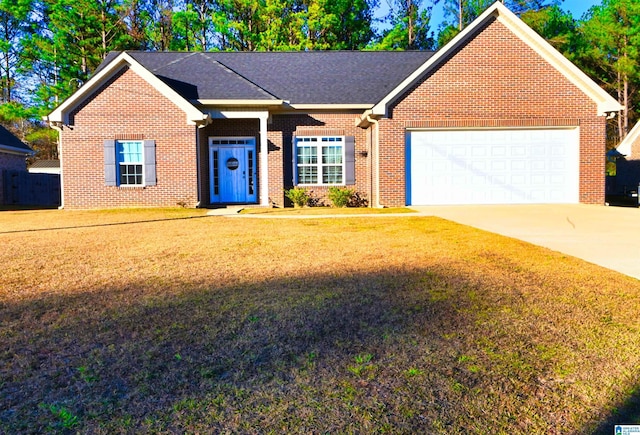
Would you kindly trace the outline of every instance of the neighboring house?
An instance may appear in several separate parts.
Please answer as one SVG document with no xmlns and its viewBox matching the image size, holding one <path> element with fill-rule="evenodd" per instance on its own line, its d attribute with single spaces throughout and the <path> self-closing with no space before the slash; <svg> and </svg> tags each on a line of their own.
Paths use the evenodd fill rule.
<svg viewBox="0 0 640 435">
<path fill-rule="evenodd" d="M 617 148 L 620 157 L 616 159 L 616 175 L 614 178 L 614 185 L 611 193 L 621 195 L 627 195 L 631 192 L 639 193 L 640 187 L 640 121 L 629 132 Z"/>
<path fill-rule="evenodd" d="M 34 153 L 32 149 L 24 143 L 3 126 L 0 126 L 0 205 L 6 204 L 7 195 L 6 189 L 9 185 L 7 178 L 12 174 L 26 172 L 26 158 Z"/>
<path fill-rule="evenodd" d="M 37 160 L 29 166 L 28 171 L 29 173 L 50 174 L 55 174 L 60 175 L 61 172 L 60 167 L 60 160 Z"/>
<path fill-rule="evenodd" d="M 619 104 L 498 1 L 438 52 L 209 52 L 203 53 L 131 52 L 111 53 L 90 80 L 46 118 L 61 134 L 63 206 L 73 208 L 139 206 L 171 206 L 178 203 L 204 207 L 226 204 L 286 205 L 283 190 L 294 185 L 307 187 L 321 197 L 331 185 L 352 187 L 373 206 L 401 206 L 408 204 L 571 203 L 604 204 L 605 118 L 621 110 Z"/>
<path fill-rule="evenodd" d="M 0 125 L 0 170 L 25 171 L 27 170 L 26 163 L 26 157 L 34 154 L 32 149 L 4 127 Z"/>
</svg>

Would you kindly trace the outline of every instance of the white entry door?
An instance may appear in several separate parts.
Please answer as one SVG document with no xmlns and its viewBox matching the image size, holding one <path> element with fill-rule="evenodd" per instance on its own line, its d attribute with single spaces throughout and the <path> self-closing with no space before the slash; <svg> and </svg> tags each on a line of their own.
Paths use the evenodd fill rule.
<svg viewBox="0 0 640 435">
<path fill-rule="evenodd" d="M 411 205 L 492 204 L 559 203 L 577 203 L 579 199 L 579 129 L 550 129 L 456 130 L 412 131 L 407 136 L 407 203 Z"/>
<path fill-rule="evenodd" d="M 210 203 L 257 203 L 256 175 L 257 177 L 255 138 L 209 138 L 210 189 Z"/>
</svg>

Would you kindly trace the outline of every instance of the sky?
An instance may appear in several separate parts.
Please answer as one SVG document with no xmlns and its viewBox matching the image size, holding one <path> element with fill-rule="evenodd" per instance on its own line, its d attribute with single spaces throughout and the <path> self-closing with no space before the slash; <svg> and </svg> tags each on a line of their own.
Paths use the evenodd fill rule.
<svg viewBox="0 0 640 435">
<path fill-rule="evenodd" d="M 571 12 L 574 18 L 579 19 L 591 6 L 602 4 L 602 0 L 563 0 L 559 5 L 562 10 Z M 444 19 L 443 15 L 442 0 L 441 0 L 438 5 L 434 8 L 431 23 L 431 30 L 437 31 L 439 25 Z M 380 0 L 380 7 L 375 17 L 382 17 L 388 12 L 387 0 Z"/>
</svg>

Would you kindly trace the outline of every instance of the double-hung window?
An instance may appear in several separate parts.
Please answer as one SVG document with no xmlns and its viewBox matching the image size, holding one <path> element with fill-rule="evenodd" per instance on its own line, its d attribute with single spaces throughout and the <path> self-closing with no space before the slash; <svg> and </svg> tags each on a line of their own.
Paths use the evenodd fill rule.
<svg viewBox="0 0 640 435">
<path fill-rule="evenodd" d="M 116 141 L 116 156 L 118 164 L 117 167 L 118 173 L 119 185 L 124 186 L 139 186 L 143 185 L 143 141 Z"/>
<path fill-rule="evenodd" d="M 155 140 L 149 140 L 119 139 L 117 140 L 104 140 L 103 146 L 104 150 L 104 165 L 105 185 L 110 186 L 137 187 L 156 186 L 156 167 Z"/>
<path fill-rule="evenodd" d="M 295 138 L 295 168 L 297 184 L 320 185 L 336 185 L 345 184 L 345 136 L 307 136 Z"/>
</svg>

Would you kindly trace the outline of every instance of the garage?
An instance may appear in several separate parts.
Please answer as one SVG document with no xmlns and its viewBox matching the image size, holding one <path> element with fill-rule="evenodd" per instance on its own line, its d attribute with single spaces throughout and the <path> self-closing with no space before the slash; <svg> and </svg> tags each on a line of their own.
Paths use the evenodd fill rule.
<svg viewBox="0 0 640 435">
<path fill-rule="evenodd" d="M 579 199 L 579 128 L 529 129 L 433 130 L 411 131 L 407 134 L 407 201 L 408 205 L 506 204 L 577 203 Z"/>
</svg>

